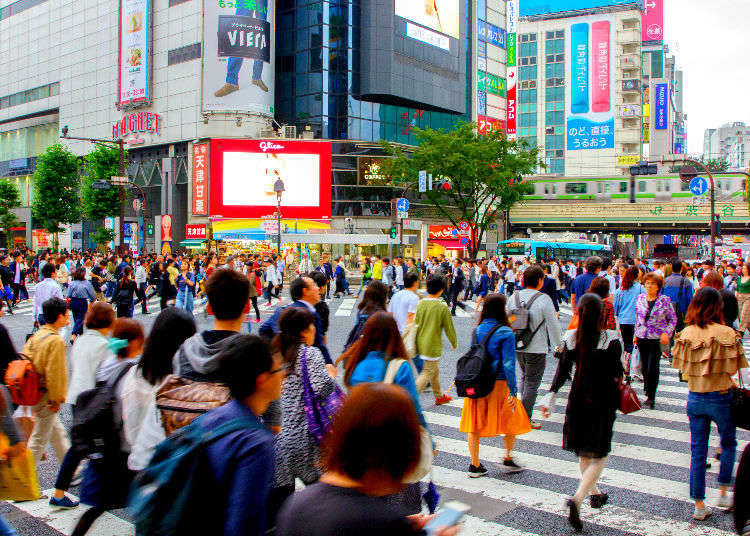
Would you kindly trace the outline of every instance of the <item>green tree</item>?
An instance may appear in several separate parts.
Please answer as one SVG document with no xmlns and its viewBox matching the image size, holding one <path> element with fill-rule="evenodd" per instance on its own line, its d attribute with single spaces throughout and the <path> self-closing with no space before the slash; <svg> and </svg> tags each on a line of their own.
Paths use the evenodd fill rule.
<svg viewBox="0 0 750 536">
<path fill-rule="evenodd" d="M 711 173 L 718 173 L 727 172 L 729 168 L 729 163 L 726 159 L 722 158 L 718 158 L 714 159 L 702 157 L 698 160 L 706 165 Z M 684 165 L 676 165 L 669 168 L 669 173 L 678 174 L 683 166 Z M 702 171 L 699 167 L 697 171 Z"/>
<path fill-rule="evenodd" d="M 96 232 L 91 236 L 91 240 L 104 252 L 107 248 L 109 243 L 113 241 L 115 237 L 115 231 L 102 226 L 98 228 Z"/>
<path fill-rule="evenodd" d="M 34 218 L 43 223 L 44 228 L 49 232 L 54 234 L 54 249 L 58 244 L 58 233 L 63 230 L 62 225 L 76 223 L 81 221 L 81 211 L 78 184 L 80 171 L 78 159 L 68 148 L 57 143 L 48 147 L 37 159 L 37 165 L 34 175 L 34 201 L 32 207 L 32 211 Z"/>
<path fill-rule="evenodd" d="M 413 185 L 415 193 L 419 170 L 423 170 L 433 175 L 433 180 L 448 179 L 451 183 L 450 190 L 433 190 L 421 195 L 456 227 L 462 220 L 474 225 L 472 244 L 467 247 L 471 256 L 475 256 L 487 229 L 497 218 L 499 212 L 509 210 L 526 195 L 533 191 L 532 183 L 522 181 L 522 176 L 534 173 L 538 166 L 545 167 L 538 157 L 539 149 L 523 141 L 510 141 L 500 132 L 483 135 L 477 134 L 475 123 L 461 123 L 453 130 L 414 129 L 419 145 L 412 151 L 406 152 L 400 147 L 385 141 L 381 143 L 387 153 L 394 156 L 381 162 L 381 173 L 391 177 L 395 185 Z"/>
<path fill-rule="evenodd" d="M 84 158 L 84 172 L 81 183 L 81 196 L 84 216 L 90 220 L 100 220 L 106 217 L 118 216 L 120 211 L 120 205 L 119 188 L 113 187 L 106 189 L 94 189 L 91 184 L 100 181 L 110 181 L 110 177 L 119 175 L 119 148 L 97 144 L 91 152 Z M 127 151 L 124 159 L 127 166 Z"/>
<path fill-rule="evenodd" d="M 13 246 L 13 235 L 11 228 L 17 226 L 19 223 L 18 217 L 10 210 L 21 205 L 20 193 L 17 186 L 13 183 L 7 180 L 0 180 L 0 225 L 5 230 L 6 238 L 6 246 L 9 252 Z"/>
</svg>

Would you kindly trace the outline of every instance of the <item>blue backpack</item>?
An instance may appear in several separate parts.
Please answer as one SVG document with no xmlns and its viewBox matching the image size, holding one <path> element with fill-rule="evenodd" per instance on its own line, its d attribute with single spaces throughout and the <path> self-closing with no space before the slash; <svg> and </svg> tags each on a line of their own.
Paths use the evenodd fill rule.
<svg viewBox="0 0 750 536">
<path fill-rule="evenodd" d="M 212 430 L 203 428 L 200 418 L 178 431 L 158 445 L 149 465 L 136 477 L 131 488 L 128 503 L 138 536 L 155 536 L 179 534 L 194 534 L 205 528 L 211 534 L 211 527 L 222 521 L 207 516 L 205 512 L 216 512 L 220 507 L 218 494 L 214 493 L 215 482 L 205 452 L 208 445 L 226 435 L 243 429 L 260 428 L 259 424 L 250 419 L 242 417 L 231 420 Z"/>
</svg>

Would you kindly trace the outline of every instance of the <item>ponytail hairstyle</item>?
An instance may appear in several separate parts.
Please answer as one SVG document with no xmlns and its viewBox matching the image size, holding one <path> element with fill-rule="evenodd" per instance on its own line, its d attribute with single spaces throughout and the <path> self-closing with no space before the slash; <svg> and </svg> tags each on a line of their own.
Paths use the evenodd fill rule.
<svg viewBox="0 0 750 536">
<path fill-rule="evenodd" d="M 294 370 L 300 346 L 304 344 L 302 337 L 302 332 L 308 329 L 310 325 L 314 325 L 314 317 L 308 310 L 296 307 L 290 307 L 281 313 L 278 323 L 280 329 L 273 341 L 273 349 L 275 353 L 280 353 L 285 363 L 289 364 L 290 370 Z"/>
</svg>

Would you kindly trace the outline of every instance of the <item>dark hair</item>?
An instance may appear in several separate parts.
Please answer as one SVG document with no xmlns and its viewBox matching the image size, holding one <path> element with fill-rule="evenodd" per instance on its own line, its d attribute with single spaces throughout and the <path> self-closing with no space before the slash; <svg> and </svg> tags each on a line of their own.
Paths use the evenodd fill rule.
<svg viewBox="0 0 750 536">
<path fill-rule="evenodd" d="M 75 269 L 72 274 L 72 279 L 75 280 L 80 281 L 84 281 L 85 279 L 85 268 L 81 267 L 76 269 Z"/>
<path fill-rule="evenodd" d="M 597 256 L 589 256 L 585 261 L 585 267 L 586 271 L 593 272 L 597 271 L 595 270 L 602 267 L 602 259 Z"/>
<path fill-rule="evenodd" d="M 325 274 L 319 271 L 313 271 L 309 276 L 316 284 L 319 288 L 323 288 L 329 284 L 329 280 Z"/>
<path fill-rule="evenodd" d="M 232 397 L 237 400 L 243 400 L 255 392 L 257 379 L 260 375 L 271 371 L 273 363 L 270 347 L 264 340 L 255 335 L 247 335 L 243 334 L 232 337 L 229 343 L 224 348 L 219 357 L 218 366 L 218 375 L 227 386 Z"/>
<path fill-rule="evenodd" d="M 543 281 L 545 276 L 543 271 L 541 267 L 536 265 L 527 267 L 523 274 L 523 283 L 525 288 L 534 288 L 538 285 L 540 280 Z"/>
<path fill-rule="evenodd" d="M 337 472 L 359 481 L 368 471 L 383 472 L 395 481 L 401 482 L 416 466 L 420 459 L 421 450 L 419 425 L 415 408 L 407 392 L 398 386 L 380 383 L 366 383 L 353 388 L 337 415 L 323 445 L 321 459 L 322 464 L 326 470 Z"/>
<path fill-rule="evenodd" d="M 314 317 L 312 313 L 306 309 L 298 307 L 289 307 L 280 314 L 278 322 L 279 330 L 278 334 L 273 338 L 273 346 L 274 352 L 280 353 L 285 362 L 289 364 L 292 371 L 296 365 L 296 361 L 299 348 L 303 343 L 302 332 L 309 328 L 311 324 L 314 324 Z"/>
<path fill-rule="evenodd" d="M 702 261 L 702 264 L 712 267 L 714 266 L 714 262 L 712 260 L 708 259 Z"/>
<path fill-rule="evenodd" d="M 712 271 L 707 271 L 701 281 L 702 286 L 703 288 L 708 287 L 715 288 L 718 292 L 724 288 L 724 281 L 722 276 L 718 272 L 711 270 Z"/>
<path fill-rule="evenodd" d="M 640 275 L 640 269 L 636 266 L 629 266 L 626 270 L 621 282 L 621 289 L 626 290 L 630 289 L 638 279 Z"/>
<path fill-rule="evenodd" d="M 145 340 L 145 335 L 142 325 L 137 321 L 130 318 L 117 318 L 114 323 L 112 335 L 113 338 L 127 340 L 129 345 L 131 341 Z M 118 357 L 127 357 L 127 347 L 121 348 L 116 352 Z"/>
<path fill-rule="evenodd" d="M 249 299 L 250 287 L 249 282 L 246 276 L 230 268 L 221 268 L 212 272 L 206 282 L 205 289 L 209 304 L 216 319 L 221 320 L 233 320 L 242 316 Z"/>
<path fill-rule="evenodd" d="M 174 307 L 167 307 L 157 316 L 145 344 L 143 352 L 138 365 L 142 375 L 151 385 L 157 385 L 173 370 L 172 361 L 174 356 L 184 341 L 196 334 L 196 324 L 193 316 L 185 310 Z"/>
<path fill-rule="evenodd" d="M 686 325 L 696 325 L 701 328 L 705 328 L 709 323 L 724 324 L 723 307 L 723 301 L 721 295 L 718 290 L 710 286 L 707 286 L 700 289 L 696 292 L 688 308 L 685 319 Z"/>
<path fill-rule="evenodd" d="M 85 326 L 90 329 L 101 329 L 109 327 L 112 325 L 115 319 L 115 312 L 112 306 L 105 302 L 98 301 L 91 304 L 85 316 Z"/>
<path fill-rule="evenodd" d="M 589 287 L 586 292 L 596 293 L 600 298 L 604 299 L 609 295 L 610 291 L 610 284 L 608 280 L 604 277 L 595 277 L 592 281 Z"/>
<path fill-rule="evenodd" d="M 132 274 L 132 268 L 129 266 L 127 266 L 123 268 L 122 273 L 122 278 L 120 281 L 120 288 L 126 282 L 130 280 L 131 272 Z"/>
<path fill-rule="evenodd" d="M 442 276 L 433 274 L 427 278 L 426 287 L 428 294 L 432 295 L 436 295 L 441 291 L 445 291 L 445 280 Z"/>
<path fill-rule="evenodd" d="M 602 269 L 605 270 L 606 270 L 613 265 L 612 260 L 608 258 L 606 258 L 602 260 Z"/>
<path fill-rule="evenodd" d="M 407 272 L 404 276 L 404 288 L 409 288 L 413 286 L 419 279 L 418 275 L 412 272 Z"/>
<path fill-rule="evenodd" d="M 54 263 L 48 262 L 42 267 L 42 268 L 41 272 L 43 277 L 46 279 L 52 277 L 56 270 L 57 269 Z"/>
<path fill-rule="evenodd" d="M 605 319 L 603 312 L 603 301 L 597 294 L 587 293 L 581 297 L 577 309 L 579 317 L 579 322 L 576 334 L 576 350 L 577 348 L 580 363 L 584 356 L 588 355 L 597 347 Z"/>
<path fill-rule="evenodd" d="M 56 297 L 53 297 L 43 303 L 42 308 L 42 312 L 46 323 L 51 324 L 57 321 L 60 316 L 64 314 L 69 309 L 66 301 Z"/>
<path fill-rule="evenodd" d="M 663 287 L 664 280 L 660 275 L 653 272 L 646 273 L 643 278 L 644 287 L 646 282 L 651 281 L 655 283 L 658 287 L 660 291 Z"/>
<path fill-rule="evenodd" d="M 672 270 L 674 274 L 681 274 L 683 268 L 683 264 L 681 260 L 679 259 L 674 259 L 671 263 Z"/>
<path fill-rule="evenodd" d="M 302 297 L 304 291 L 308 284 L 305 277 L 296 277 L 290 284 L 290 295 L 292 301 L 299 301 Z"/>
<path fill-rule="evenodd" d="M 374 280 L 366 287 L 361 301 L 358 306 L 358 310 L 365 313 L 371 314 L 377 311 L 385 310 L 389 292 L 388 286 L 381 281 Z"/>
<path fill-rule="evenodd" d="M 387 312 L 377 312 L 369 317 L 364 326 L 362 334 L 356 342 L 340 356 L 337 362 L 342 361 L 345 367 L 344 382 L 349 387 L 352 374 L 357 365 L 372 351 L 381 351 L 385 353 L 385 361 L 396 358 L 408 359 L 405 347 L 395 319 Z"/>
<path fill-rule="evenodd" d="M 494 293 L 487 296 L 483 304 L 482 312 L 479 321 L 480 323 L 487 319 L 493 319 L 503 326 L 510 326 L 507 316 L 506 307 L 507 300 L 505 295 L 497 293 Z"/>
</svg>

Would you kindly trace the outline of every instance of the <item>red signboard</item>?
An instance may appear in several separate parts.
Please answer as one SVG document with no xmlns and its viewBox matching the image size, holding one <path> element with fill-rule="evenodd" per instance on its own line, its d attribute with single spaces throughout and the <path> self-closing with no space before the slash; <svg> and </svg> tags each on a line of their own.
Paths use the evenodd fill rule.
<svg viewBox="0 0 750 536">
<path fill-rule="evenodd" d="M 454 226 L 448 225 L 429 225 L 429 240 L 459 240 L 459 235 L 458 230 Z"/>
<path fill-rule="evenodd" d="M 607 112 L 611 110 L 610 89 L 610 21 L 597 21 L 592 24 L 592 47 L 594 63 L 594 77 L 592 85 L 592 112 Z"/>
<path fill-rule="evenodd" d="M 208 145 L 205 143 L 193 144 L 192 159 L 192 179 L 193 183 L 192 194 L 192 213 L 195 215 L 208 215 Z"/>
<path fill-rule="evenodd" d="M 478 129 L 478 134 L 488 134 L 496 130 L 505 131 L 505 121 L 500 119 L 493 118 L 488 116 L 478 115 L 477 123 Z"/>
<path fill-rule="evenodd" d="M 514 84 L 511 88 L 509 84 L 507 91 L 507 113 L 506 134 L 511 135 L 515 135 L 517 132 L 516 105 L 517 107 L 517 86 Z"/>
<path fill-rule="evenodd" d="M 186 225 L 186 239 L 207 239 L 207 230 L 205 224 L 201 224 L 199 225 Z"/>
<path fill-rule="evenodd" d="M 283 187 L 281 195 L 281 212 L 283 218 L 316 219 L 331 219 L 331 162 L 332 144 L 328 142 L 289 140 L 262 140 L 212 139 L 210 150 L 210 198 L 211 216 L 215 218 L 261 218 L 276 211 L 278 188 Z"/>
<path fill-rule="evenodd" d="M 642 42 L 663 41 L 664 33 L 664 9 L 663 0 L 644 0 L 644 9 L 642 15 Z"/>
<path fill-rule="evenodd" d="M 112 138 L 115 140 L 133 133 L 146 132 L 157 134 L 159 133 L 159 124 L 161 117 L 159 114 L 148 112 L 139 112 L 125 115 L 122 120 L 115 122 L 112 126 Z"/>
</svg>

